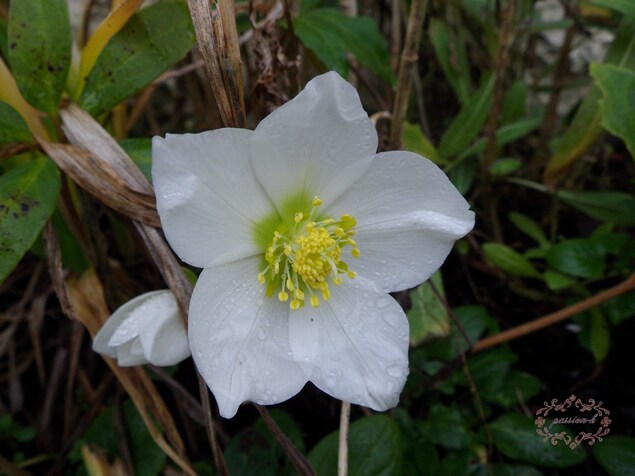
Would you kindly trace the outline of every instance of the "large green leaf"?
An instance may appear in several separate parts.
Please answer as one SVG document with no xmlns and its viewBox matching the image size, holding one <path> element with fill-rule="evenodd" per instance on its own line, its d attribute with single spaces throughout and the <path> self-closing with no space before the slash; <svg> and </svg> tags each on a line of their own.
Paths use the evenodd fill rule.
<svg viewBox="0 0 635 476">
<path fill-rule="evenodd" d="M 457 115 L 452 121 L 442 137 L 438 149 L 440 155 L 444 157 L 452 157 L 461 153 L 478 135 L 487 117 L 494 81 L 492 76 L 489 80 L 486 80 L 479 90 L 466 102 Z"/>
<path fill-rule="evenodd" d="M 598 278 L 603 274 L 606 264 L 605 256 L 601 249 L 601 247 L 591 240 L 579 238 L 575 239 L 566 240 L 552 247 L 548 252 L 546 256 L 549 265 L 561 272 L 574 276 L 586 278 Z"/>
<path fill-rule="evenodd" d="M 351 423 L 349 435 L 349 476 L 385 476 L 400 475 L 402 468 L 400 432 L 395 422 L 390 418 L 384 415 L 369 416 Z M 339 432 L 334 432 L 322 439 L 309 454 L 308 460 L 320 476 L 329 476 L 337 474 L 338 441 Z"/>
<path fill-rule="evenodd" d="M 0 145 L 25 142 L 32 142 L 32 136 L 28 127 L 19 113 L 6 103 L 0 101 Z"/>
<path fill-rule="evenodd" d="M 472 90 L 470 77 L 469 73 L 470 69 L 465 48 L 464 40 L 460 34 L 457 34 L 448 27 L 446 23 L 434 18 L 430 20 L 429 31 L 429 35 L 437 58 L 445 76 L 461 103 L 465 102 L 469 99 Z"/>
<path fill-rule="evenodd" d="M 13 74 L 20 90 L 25 99 L 36 108 L 54 114 L 57 108 L 70 66 L 72 39 L 68 13 L 67 0 L 13 0 L 11 4 L 9 15 L 9 58 Z"/>
<path fill-rule="evenodd" d="M 559 190 L 557 193 L 558 198 L 563 202 L 600 221 L 611 222 L 618 225 L 629 226 L 635 226 L 635 196 L 624 192 L 602 191 L 577 191 Z"/>
<path fill-rule="evenodd" d="M 591 68 L 591 74 L 602 91 L 604 96 L 602 103 L 602 124 L 608 131 L 622 139 L 625 143 L 633 158 L 635 159 L 635 73 L 626 69 L 610 65 L 593 64 Z M 635 7 L 635 2 L 631 5 Z"/>
<path fill-rule="evenodd" d="M 586 454 L 580 446 L 572 450 L 561 441 L 554 445 L 547 441 L 543 441 L 542 437 L 536 433 L 536 428 L 533 418 L 518 414 L 505 414 L 489 425 L 495 447 L 506 456 L 513 459 L 539 466 L 562 468 L 574 466 L 583 462 L 586 458 Z M 564 427 L 560 425 L 555 425 L 549 430 L 553 433 L 563 431 Z"/>
<path fill-rule="evenodd" d="M 601 112 L 598 103 L 602 96 L 600 89 L 595 85 L 584 99 L 567 131 L 559 139 L 554 152 L 548 162 L 545 174 L 546 179 L 556 178 L 562 175 L 565 170 L 586 151 L 591 144 L 598 138 L 602 131 L 601 122 Z M 615 39 L 608 52 L 604 64 L 611 64 L 630 69 L 635 69 L 635 19 L 625 18 L 616 35 Z"/>
<path fill-rule="evenodd" d="M 402 133 L 402 143 L 404 149 L 421 155 L 439 165 L 446 163 L 444 159 L 440 157 L 435 147 L 432 143 L 423 133 L 418 125 L 404 121 Z"/>
<path fill-rule="evenodd" d="M 412 307 L 407 313 L 410 329 L 410 339 L 411 345 L 415 346 L 419 344 L 428 337 L 439 336 L 447 336 L 450 331 L 449 315 L 441 299 L 444 294 L 442 281 L 440 272 L 438 271 L 432 275 L 431 279 L 423 283 L 410 293 L 410 298 L 412 303 Z"/>
<path fill-rule="evenodd" d="M 328 67 L 346 76 L 348 71 L 347 52 L 351 53 L 363 64 L 376 73 L 387 82 L 392 84 L 395 79 L 390 66 L 388 47 L 376 24 L 372 19 L 365 17 L 349 17 L 344 15 L 337 10 L 329 8 L 318 8 L 301 14 L 294 19 L 294 31 L 305 46 L 315 53 L 320 60 Z"/>
<path fill-rule="evenodd" d="M 609 476 L 635 476 L 635 438 L 627 436 L 616 435 L 605 438 L 603 442 L 596 443 L 592 448 L 592 452 L 593 456 L 597 461 L 607 472 Z"/>
<path fill-rule="evenodd" d="M 195 37 L 188 8 L 185 0 L 164 0 L 141 10 L 130 19 L 124 28 L 111 39 L 98 58 L 87 79 L 79 101 L 82 106 L 91 114 L 97 116 L 110 110 L 120 102 L 148 84 L 184 56 L 194 44 Z"/>
<path fill-rule="evenodd" d="M 452 449 L 462 449 L 467 448 L 470 443 L 469 424 L 465 420 L 458 409 L 438 404 L 431 407 L 425 421 L 421 425 L 421 430 L 427 441 Z"/>
<path fill-rule="evenodd" d="M 54 210 L 56 201 L 60 188 L 60 177 L 57 169 L 52 161 L 44 157 L 39 157 L 9 171 L 0 177 L 0 282 L 2 282 L 15 267 L 22 257 L 33 244 L 43 226 Z"/>
</svg>

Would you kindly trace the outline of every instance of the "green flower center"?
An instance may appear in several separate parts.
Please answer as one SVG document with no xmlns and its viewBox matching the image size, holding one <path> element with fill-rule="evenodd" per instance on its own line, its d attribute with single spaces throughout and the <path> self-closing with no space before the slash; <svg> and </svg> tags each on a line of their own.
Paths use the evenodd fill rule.
<svg viewBox="0 0 635 476">
<path fill-rule="evenodd" d="M 277 291 L 277 298 L 283 302 L 290 301 L 290 309 L 296 310 L 304 306 L 306 298 L 314 308 L 320 306 L 320 296 L 325 302 L 330 298 L 329 281 L 337 286 L 342 283 L 342 274 L 353 280 L 356 275 L 342 259 L 342 250 L 349 245 L 352 257 L 359 257 L 360 252 L 354 239 L 356 219 L 349 215 L 342 215 L 339 220 L 321 217 L 318 210 L 322 202 L 317 196 L 311 202 L 310 212 L 306 214 L 296 210 L 291 226 L 283 221 L 275 230 L 264 256 L 264 268 L 258 275 L 259 282 L 267 287 L 267 296 L 271 296 Z"/>
</svg>

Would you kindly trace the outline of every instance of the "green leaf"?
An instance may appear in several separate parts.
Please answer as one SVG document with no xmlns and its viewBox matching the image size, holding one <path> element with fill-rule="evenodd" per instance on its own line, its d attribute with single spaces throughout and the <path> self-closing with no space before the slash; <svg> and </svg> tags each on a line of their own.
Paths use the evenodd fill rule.
<svg viewBox="0 0 635 476">
<path fill-rule="evenodd" d="M 590 349 L 597 363 L 604 361 L 608 354 L 611 346 L 611 338 L 610 329 L 604 317 L 597 307 L 590 311 L 591 313 L 589 345 Z"/>
<path fill-rule="evenodd" d="M 520 414 L 505 414 L 490 424 L 490 429 L 495 448 L 509 458 L 538 466 L 543 466 L 557 468 L 566 468 L 582 463 L 586 458 L 586 454 L 580 446 L 572 450 L 561 441 L 555 446 L 537 434 L 534 419 Z M 562 425 L 554 425 L 549 428 L 552 433 L 567 430 Z"/>
<path fill-rule="evenodd" d="M 152 176 L 151 172 L 152 164 L 152 140 L 149 138 L 130 138 L 120 141 L 120 144 L 126 153 L 130 156 L 133 161 L 139 168 L 151 184 L 152 182 Z"/>
<path fill-rule="evenodd" d="M 486 401 L 499 404 L 499 398 L 501 393 L 506 385 L 505 381 L 512 365 L 519 359 L 514 353 L 505 348 L 497 348 L 484 353 L 471 356 L 468 360 L 468 365 L 473 383 L 479 390 L 480 396 Z M 472 382 L 467 378 L 463 369 L 457 369 L 453 375 L 452 380 L 455 384 L 470 387 Z"/>
<path fill-rule="evenodd" d="M 617 435 L 606 437 L 603 442 L 593 445 L 592 454 L 596 461 L 605 469 L 609 476 L 635 476 L 635 438 L 628 436 Z"/>
<path fill-rule="evenodd" d="M 375 415 L 357 420 L 350 425 L 349 440 L 349 468 L 348 475 L 353 476 L 385 476 L 400 475 L 402 470 L 401 460 L 402 448 L 399 428 L 392 419 L 384 415 Z M 329 476 L 337 474 L 337 461 L 339 432 L 334 432 L 322 439 L 311 451 L 308 456 L 309 461 L 319 476 Z"/>
<path fill-rule="evenodd" d="M 0 283 L 5 279 L 32 245 L 37 237 L 40 231 L 55 208 L 55 204 L 60 188 L 60 181 L 59 172 L 52 161 L 43 157 L 39 157 L 11 170 L 0 177 Z"/>
<path fill-rule="evenodd" d="M 26 101 L 36 108 L 51 114 L 55 114 L 66 80 L 70 65 L 72 40 L 68 11 L 67 0 L 20 0 L 11 2 L 9 17 L 9 58 L 13 74 L 20 90 Z"/>
<path fill-rule="evenodd" d="M 569 287 L 576 282 L 575 278 L 568 276 L 552 270 L 547 270 L 544 274 L 545 281 L 549 289 L 553 291 L 558 291 Z"/>
<path fill-rule="evenodd" d="M 466 160 L 461 160 L 455 167 L 456 161 L 451 164 L 452 168 L 449 170 L 448 175 L 451 181 L 461 195 L 466 195 L 469 190 L 470 189 L 474 179 L 474 173 L 476 162 L 475 158 L 469 158 Z"/>
<path fill-rule="evenodd" d="M 554 152 L 548 162 L 545 177 L 550 178 L 558 177 L 593 144 L 602 132 L 601 121 L 601 113 L 598 103 L 602 95 L 598 87 L 594 86 L 584 99 L 567 131 L 559 138 Z M 630 69 L 635 69 L 635 19 L 625 18 L 617 32 L 616 37 L 608 52 L 604 64 L 612 64 Z"/>
<path fill-rule="evenodd" d="M 435 52 L 436 57 L 446 78 L 457 96 L 460 102 L 463 103 L 469 99 L 472 89 L 470 75 L 470 69 L 465 47 L 465 42 L 463 37 L 450 29 L 445 22 L 432 17 L 429 27 L 429 36 Z"/>
<path fill-rule="evenodd" d="M 15 143 L 29 143 L 33 142 L 33 139 L 29 129 L 19 113 L 6 103 L 0 101 L 0 145 Z"/>
<path fill-rule="evenodd" d="M 523 277 L 530 277 L 539 278 L 540 274 L 531 262 L 519 253 L 506 245 L 497 243 L 486 243 L 481 246 L 485 256 L 493 265 L 502 270 L 513 275 Z"/>
<path fill-rule="evenodd" d="M 506 92 L 502 107 L 501 116 L 501 124 L 504 125 L 513 123 L 522 120 L 525 115 L 525 108 L 527 93 L 527 86 L 524 80 L 518 80 L 512 84 Z"/>
<path fill-rule="evenodd" d="M 421 425 L 421 430 L 428 441 L 446 448 L 455 449 L 462 449 L 467 447 L 470 443 L 470 438 L 467 425 L 461 414 L 457 409 L 438 404 L 431 407 L 429 414 L 426 419 Z"/>
<path fill-rule="evenodd" d="M 603 304 L 602 307 L 603 311 L 613 326 L 618 325 L 627 320 L 635 316 L 635 292 L 631 292 L 619 296 Z"/>
<path fill-rule="evenodd" d="M 476 137 L 479 133 L 487 117 L 494 82 L 494 78 L 490 77 L 481 87 L 463 106 L 457 115 L 452 121 L 442 137 L 438 149 L 440 155 L 444 157 L 452 157 L 457 155 L 463 151 Z"/>
<path fill-rule="evenodd" d="M 628 16 L 635 17 L 635 3 L 631 0 L 591 0 L 591 3 L 595 5 L 615 10 Z"/>
<path fill-rule="evenodd" d="M 605 268 L 605 256 L 598 245 L 591 240 L 587 239 L 571 239 L 562 242 L 552 247 L 547 254 L 546 258 L 550 266 L 562 272 L 573 276 L 587 278 L 597 278 L 603 275 Z"/>
<path fill-rule="evenodd" d="M 555 194 L 561 201 L 600 221 L 610 222 L 617 225 L 628 226 L 635 226 L 635 216 L 632 212 L 635 208 L 635 196 L 623 192 L 601 191 L 580 191 L 560 190 Z M 507 180 L 514 183 L 545 193 L 549 193 L 547 187 L 541 184 L 527 180 L 512 177 Z"/>
<path fill-rule="evenodd" d="M 348 68 L 346 52 L 350 52 L 364 65 L 373 71 L 384 80 L 390 84 L 394 84 L 395 78 L 390 66 L 388 47 L 374 20 L 367 17 L 349 17 L 332 8 L 319 8 L 301 14 L 295 18 L 293 23 L 295 32 L 305 46 L 315 53 L 320 60 L 330 69 L 335 70 L 343 76 L 347 76 Z"/>
<path fill-rule="evenodd" d="M 0 17 L 0 55 L 4 58 L 8 58 L 8 26 L 4 18 Z"/>
<path fill-rule="evenodd" d="M 414 152 L 427 158 L 434 162 L 435 164 L 440 165 L 447 163 L 447 161 L 441 158 L 432 142 L 425 136 L 418 125 L 405 121 L 403 124 L 402 137 L 402 142 L 404 149 Z"/>
<path fill-rule="evenodd" d="M 508 175 L 516 171 L 520 168 L 522 164 L 522 160 L 517 158 L 502 158 L 496 160 L 489 166 L 489 170 L 492 175 L 496 175 L 500 176 L 504 175 Z"/>
<path fill-rule="evenodd" d="M 433 291 L 433 285 L 440 295 L 444 295 L 441 275 L 438 270 L 429 280 L 423 283 L 410 293 L 412 305 L 411 309 L 407 313 L 408 319 L 410 326 L 410 341 L 412 346 L 416 346 L 422 342 L 427 338 L 433 336 L 447 336 L 450 331 L 450 325 L 448 313 L 443 303 L 437 294 Z"/>
<path fill-rule="evenodd" d="M 533 239 L 542 247 L 549 247 L 550 243 L 546 237 L 540 225 L 534 220 L 528 216 L 517 212 L 510 212 L 508 216 L 511 222 L 523 233 Z"/>
<path fill-rule="evenodd" d="M 122 101 L 144 87 L 179 60 L 184 57 L 194 43 L 195 37 L 188 8 L 185 0 L 164 0 L 140 10 L 137 14 L 133 15 L 125 26 L 109 42 L 101 53 L 87 79 L 79 101 L 83 108 L 95 116 L 105 113 Z"/>
<path fill-rule="evenodd" d="M 610 65 L 593 64 L 590 68 L 591 74 L 602 91 L 605 99 L 601 102 L 602 108 L 602 126 L 611 133 L 621 138 L 625 143 L 633 158 L 635 159 L 635 106 L 635 73 L 626 69 Z M 632 4 L 635 9 L 635 3 Z"/>
</svg>

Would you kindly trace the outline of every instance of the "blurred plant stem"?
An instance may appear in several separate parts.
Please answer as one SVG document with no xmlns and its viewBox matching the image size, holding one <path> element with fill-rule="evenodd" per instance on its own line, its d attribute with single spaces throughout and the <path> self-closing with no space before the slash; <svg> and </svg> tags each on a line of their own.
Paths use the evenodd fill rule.
<svg viewBox="0 0 635 476">
<path fill-rule="evenodd" d="M 348 472 L 348 438 L 351 406 L 349 402 L 342 401 L 341 409 L 339 438 L 338 455 L 338 463 L 337 472 L 338 476 L 347 476 Z"/>
</svg>

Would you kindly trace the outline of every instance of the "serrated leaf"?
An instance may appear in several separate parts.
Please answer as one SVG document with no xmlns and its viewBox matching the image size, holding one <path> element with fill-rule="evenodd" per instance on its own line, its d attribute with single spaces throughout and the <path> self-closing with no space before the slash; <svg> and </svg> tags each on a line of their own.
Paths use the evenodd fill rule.
<svg viewBox="0 0 635 476">
<path fill-rule="evenodd" d="M 9 171 L 0 177 L 0 284 L 15 267 L 23 256 L 33 244 L 39 233 L 55 208 L 55 204 L 60 188 L 60 181 L 59 172 L 52 161 L 43 157 L 39 157 Z"/>
<path fill-rule="evenodd" d="M 80 105 L 92 115 L 97 116 L 107 112 L 119 103 L 145 86 L 183 57 L 190 49 L 194 43 L 195 37 L 188 8 L 185 0 L 165 0 L 144 8 L 130 18 L 126 26 L 111 39 L 98 58 L 87 79 L 79 100 Z"/>
<path fill-rule="evenodd" d="M 347 76 L 348 68 L 346 52 L 350 52 L 362 63 L 387 82 L 393 84 L 395 80 L 394 75 L 390 67 L 388 47 L 375 22 L 369 17 L 349 17 L 332 8 L 318 8 L 301 14 L 295 18 L 293 23 L 295 32 L 305 46 L 315 53 L 318 57 L 328 68 L 336 71 L 343 76 Z"/>
<path fill-rule="evenodd" d="M 530 277 L 539 278 L 540 274 L 531 262 L 519 253 L 506 245 L 497 243 L 486 243 L 481 246 L 485 256 L 493 265 L 502 270 L 513 275 L 523 277 Z"/>
<path fill-rule="evenodd" d="M 72 41 L 67 2 L 66 0 L 20 0 L 11 2 L 9 17 L 9 59 L 12 71 L 19 88 L 26 101 L 36 108 L 51 114 L 55 113 L 64 87 L 70 66 Z"/>
<path fill-rule="evenodd" d="M 604 272 L 606 263 L 604 255 L 598 245 L 591 240 L 585 239 L 571 239 L 562 242 L 552 247 L 547 254 L 546 258 L 550 266 L 562 272 L 573 276 L 587 278 L 599 278 Z"/>
<path fill-rule="evenodd" d="M 15 143 L 28 143 L 33 142 L 33 139 L 30 130 L 20 114 L 14 109 L 6 103 L 0 101 L 0 145 Z"/>
<path fill-rule="evenodd" d="M 469 100 L 467 100 L 459 112 L 452 121 L 442 137 L 438 149 L 440 155 L 444 157 L 453 157 L 461 153 L 478 135 L 487 117 L 494 83 L 494 78 L 490 77 Z"/>
<path fill-rule="evenodd" d="M 470 69 L 465 48 L 464 40 L 460 34 L 456 33 L 449 28 L 446 23 L 435 18 L 431 18 L 429 28 L 429 36 L 435 52 L 436 57 L 446 78 L 457 96 L 460 102 L 463 103 L 469 99 L 472 90 L 470 76 Z"/>
<path fill-rule="evenodd" d="M 375 415 L 357 420 L 350 425 L 349 438 L 349 462 L 348 475 L 353 476 L 396 476 L 401 474 L 402 458 L 401 438 L 399 429 L 392 419 L 384 415 Z M 333 476 L 337 474 L 337 461 L 339 432 L 334 432 L 322 439 L 311 451 L 308 456 L 309 462 L 320 476 Z"/>
<path fill-rule="evenodd" d="M 586 458 L 586 454 L 580 446 L 572 450 L 561 441 L 556 446 L 547 441 L 543 441 L 542 437 L 536 433 L 534 418 L 518 414 L 508 414 L 502 416 L 490 424 L 490 429 L 495 448 L 509 458 L 539 466 L 543 466 L 555 468 L 568 468 L 582 463 Z M 563 431 L 564 427 L 560 425 L 555 425 L 549 430 L 553 433 Z"/>
<path fill-rule="evenodd" d="M 611 133 L 621 138 L 625 143 L 633 158 L 635 159 L 635 106 L 635 73 L 626 69 L 610 65 L 593 64 L 590 68 L 591 74 L 602 91 L 604 99 L 601 103 L 602 126 Z M 635 2 L 631 4 L 635 10 Z"/>
<path fill-rule="evenodd" d="M 402 135 L 402 140 L 403 148 L 421 155 L 439 165 L 447 163 L 447 160 L 441 158 L 432 142 L 425 136 L 418 125 L 405 121 L 403 124 Z"/>
<path fill-rule="evenodd" d="M 510 212 L 508 216 L 511 222 L 523 233 L 533 239 L 542 247 L 547 247 L 551 245 L 539 224 L 534 220 L 528 216 L 517 212 Z"/>
<path fill-rule="evenodd" d="M 593 457 L 607 472 L 609 476 L 635 476 L 635 438 L 629 436 L 615 435 L 606 437 L 603 442 L 593 445 L 592 450 Z"/>
</svg>

